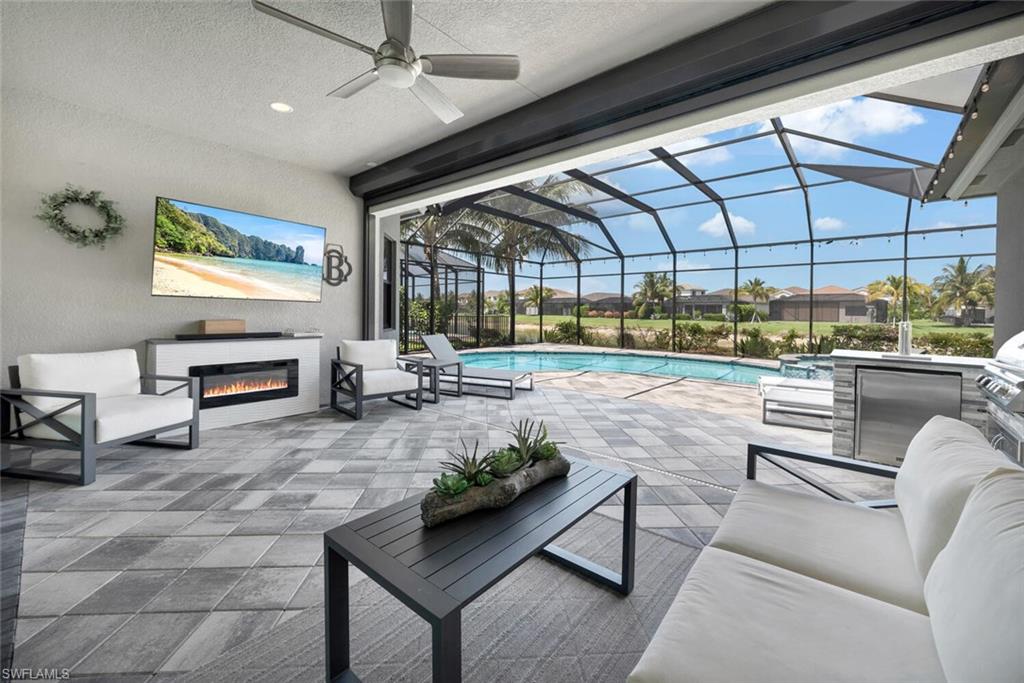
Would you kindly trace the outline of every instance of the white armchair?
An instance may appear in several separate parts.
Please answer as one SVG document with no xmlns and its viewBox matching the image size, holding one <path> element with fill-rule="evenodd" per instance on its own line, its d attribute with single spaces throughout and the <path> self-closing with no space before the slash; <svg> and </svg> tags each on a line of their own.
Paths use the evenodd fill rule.
<svg viewBox="0 0 1024 683">
<path fill-rule="evenodd" d="M 341 341 L 337 349 L 337 358 L 332 360 L 331 371 L 331 407 L 357 420 L 363 417 L 363 402 L 367 399 L 385 398 L 398 404 L 418 410 L 422 409 L 423 375 L 422 360 L 405 359 L 399 365 L 396 340 L 372 340 L 368 341 Z M 413 365 L 412 371 L 405 371 L 399 367 Z M 342 403 L 346 398 L 352 403 L 351 407 Z M 402 396 L 407 400 L 400 400 L 397 396 Z"/>
<path fill-rule="evenodd" d="M 199 378 L 140 374 L 136 352 L 130 348 L 93 353 L 31 354 L 18 357 L 18 364 L 9 368 L 11 388 L 0 391 L 0 431 L 5 459 L 10 457 L 14 447 L 78 450 L 80 454 L 80 469 L 78 475 L 3 464 L 3 475 L 86 485 L 95 481 L 96 448 L 132 443 L 192 449 L 199 444 Z M 157 439 L 158 434 L 184 428 L 189 431 L 186 441 Z M 157 394 L 156 382 L 178 382 Z"/>
</svg>

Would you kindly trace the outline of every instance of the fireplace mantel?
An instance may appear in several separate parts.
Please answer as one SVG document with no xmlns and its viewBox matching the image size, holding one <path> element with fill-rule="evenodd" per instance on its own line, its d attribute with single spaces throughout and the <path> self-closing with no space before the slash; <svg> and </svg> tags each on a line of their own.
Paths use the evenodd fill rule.
<svg viewBox="0 0 1024 683">
<path fill-rule="evenodd" d="M 148 373 L 187 376 L 191 367 L 221 364 L 234 364 L 285 359 L 298 359 L 298 395 L 268 400 L 207 408 L 200 413 L 200 426 L 203 430 L 312 412 L 319 410 L 320 356 L 321 334 L 283 337 L 202 340 L 151 339 L 146 341 L 146 364 Z"/>
</svg>

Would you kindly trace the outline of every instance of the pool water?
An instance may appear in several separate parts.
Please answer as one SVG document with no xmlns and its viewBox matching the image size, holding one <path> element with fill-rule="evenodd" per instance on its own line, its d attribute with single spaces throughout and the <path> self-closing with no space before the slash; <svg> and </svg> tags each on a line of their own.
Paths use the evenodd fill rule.
<svg viewBox="0 0 1024 683">
<path fill-rule="evenodd" d="M 491 352 L 465 353 L 461 356 L 466 366 L 529 371 L 590 371 L 619 372 L 681 378 L 690 378 L 749 384 L 756 384 L 760 376 L 780 376 L 779 370 L 741 364 L 729 361 L 715 361 L 633 354 L 569 352 L 525 352 L 495 351 Z"/>
</svg>

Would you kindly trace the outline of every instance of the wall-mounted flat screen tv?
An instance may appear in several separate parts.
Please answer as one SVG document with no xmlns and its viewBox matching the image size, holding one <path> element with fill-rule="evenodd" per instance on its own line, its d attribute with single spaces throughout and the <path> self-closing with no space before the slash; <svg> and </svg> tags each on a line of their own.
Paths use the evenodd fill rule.
<svg viewBox="0 0 1024 683">
<path fill-rule="evenodd" d="M 324 228 L 167 198 L 158 197 L 156 202 L 152 294 L 158 296 L 195 297 L 316 302 L 321 301 L 322 265 L 326 232 Z"/>
</svg>

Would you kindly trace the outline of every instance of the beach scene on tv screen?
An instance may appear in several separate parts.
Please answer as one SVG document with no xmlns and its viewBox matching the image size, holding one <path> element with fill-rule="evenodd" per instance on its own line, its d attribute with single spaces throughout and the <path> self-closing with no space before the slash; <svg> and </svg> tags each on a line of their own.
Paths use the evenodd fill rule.
<svg viewBox="0 0 1024 683">
<path fill-rule="evenodd" d="M 152 291 L 154 295 L 224 298 L 243 298 L 317 302 L 321 297 L 321 279 L 325 232 L 323 228 L 164 198 L 157 198 Z"/>
</svg>

